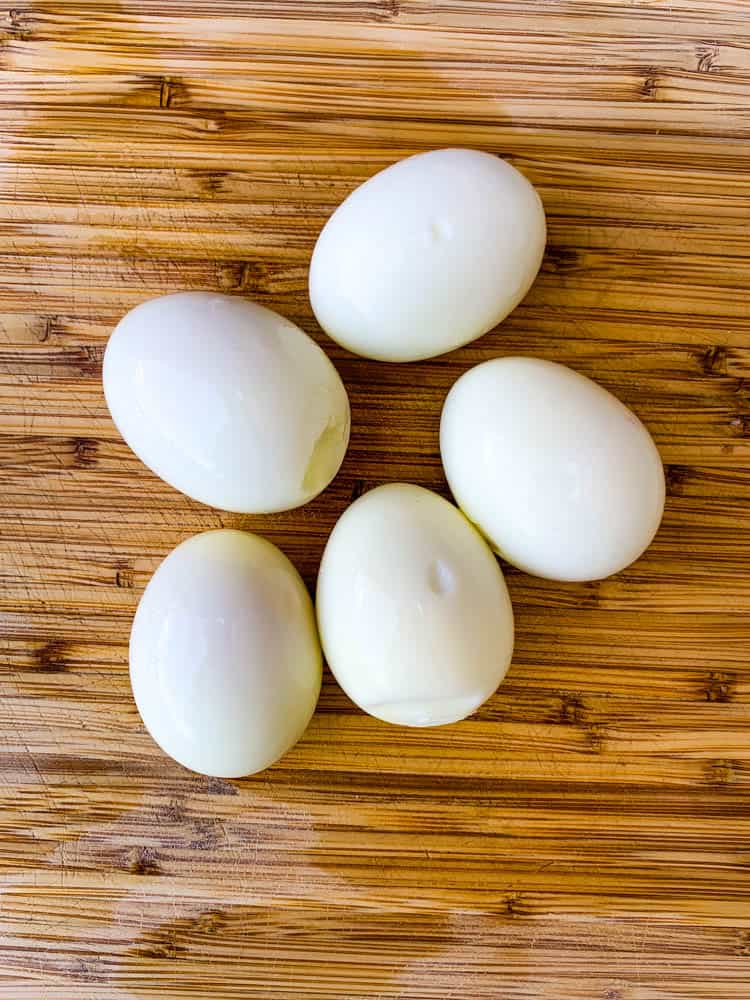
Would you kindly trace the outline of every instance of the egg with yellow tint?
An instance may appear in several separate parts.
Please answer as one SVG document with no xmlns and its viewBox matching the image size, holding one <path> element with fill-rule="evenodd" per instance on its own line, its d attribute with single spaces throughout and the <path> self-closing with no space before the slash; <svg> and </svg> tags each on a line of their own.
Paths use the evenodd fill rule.
<svg viewBox="0 0 750 1000">
<path fill-rule="evenodd" d="M 331 671 L 348 696 L 366 712 L 387 722 L 410 726 L 433 726 L 455 722 L 473 713 L 494 692 L 509 667 L 513 646 L 513 613 L 503 575 L 495 557 L 477 531 L 453 505 L 431 491 L 409 484 L 388 484 L 366 493 L 346 510 L 333 529 L 323 555 L 317 586 L 317 615 L 322 645 Z"/>
</svg>

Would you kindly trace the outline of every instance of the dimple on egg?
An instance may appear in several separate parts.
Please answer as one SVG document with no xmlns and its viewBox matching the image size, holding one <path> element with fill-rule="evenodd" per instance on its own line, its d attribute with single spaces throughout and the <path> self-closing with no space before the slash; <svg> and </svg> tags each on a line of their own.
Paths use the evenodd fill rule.
<svg viewBox="0 0 750 1000">
<path fill-rule="evenodd" d="M 145 726 L 162 749 L 181 764 L 197 772 L 220 777 L 240 777 L 266 768 L 293 746 L 302 735 L 314 711 L 321 684 L 322 659 L 310 596 L 292 563 L 272 543 L 247 532 L 225 529 L 198 534 L 177 546 L 158 567 L 141 598 L 132 627 L 130 645 L 130 676 L 134 697 Z"/>
<path fill-rule="evenodd" d="M 384 169 L 354 190 L 329 218 L 316 243 L 309 272 L 310 301 L 320 325 L 335 341 L 359 355 L 385 361 L 411 361 L 440 355 L 481 336 L 502 320 L 524 297 L 539 270 L 546 241 L 545 213 L 537 191 L 519 171 L 498 157 L 475 149 L 437 149 L 406 158 Z"/>
<path fill-rule="evenodd" d="M 498 562 L 478 532 L 454 506 L 427 489 L 405 484 L 390 484 L 374 489 L 355 501 L 337 522 L 327 544 L 319 572 L 316 606 L 321 640 L 330 669 L 348 696 L 365 711 L 387 722 L 412 726 L 442 725 L 462 719 L 476 710 L 495 690 L 508 669 L 513 649 L 513 614 L 507 589 Z"/>
</svg>

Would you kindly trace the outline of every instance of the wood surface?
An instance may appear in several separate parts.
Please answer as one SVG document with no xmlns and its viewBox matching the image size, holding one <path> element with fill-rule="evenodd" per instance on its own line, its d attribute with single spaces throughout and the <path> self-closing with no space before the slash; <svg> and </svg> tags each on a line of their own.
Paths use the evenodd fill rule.
<svg viewBox="0 0 750 1000">
<path fill-rule="evenodd" d="M 750 7 L 745 0 L 256 0 L 135 0 L 85 3 L 18 0 L 0 4 L 0 996 L 5 1000 L 204 1000 L 404 998 L 411 1000 L 748 1000 L 750 989 Z M 616 392 L 651 428 L 667 467 L 668 499 L 663 527 L 645 558 L 615 578 L 586 585 L 557 585 L 507 570 L 519 628 L 513 667 L 497 695 L 463 724 L 426 731 L 392 728 L 358 712 L 327 674 L 318 712 L 300 744 L 272 769 L 240 782 L 198 777 L 165 758 L 144 731 L 130 694 L 126 661 L 130 621 L 145 583 L 166 552 L 194 532 L 223 525 L 256 529 L 284 548 L 312 586 L 325 537 L 352 497 L 376 483 L 407 479 L 448 494 L 437 453 L 439 407 L 452 381 L 472 363 L 506 353 L 527 353 L 568 363 Z M 121 441 L 109 417 L 100 385 L 101 354 L 112 326 L 127 309 L 150 296 L 183 289 L 216 289 L 247 295 L 288 315 L 323 343 L 349 387 L 353 410 L 352 444 L 340 475 L 319 499 L 298 511 L 262 519 L 223 514 L 181 496 L 147 471 Z M 500 328 L 463 350 L 420 364 L 389 365 L 355 359 L 322 336 L 308 306 L 305 275 L 317 232 L 340 199 L 374 171 L 411 152 L 449 144 L 476 146 L 506 156 L 538 186 L 549 217 L 549 248 L 541 274 L 526 300 Z"/>
</svg>

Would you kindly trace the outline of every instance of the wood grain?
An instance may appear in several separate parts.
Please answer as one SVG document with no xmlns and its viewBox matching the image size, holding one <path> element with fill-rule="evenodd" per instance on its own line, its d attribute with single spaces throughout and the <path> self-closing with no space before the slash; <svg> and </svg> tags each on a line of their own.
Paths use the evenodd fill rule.
<svg viewBox="0 0 750 1000">
<path fill-rule="evenodd" d="M 750 989 L 750 16 L 746 0 L 255 0 L 130 0 L 99 2 L 20 0 L 0 7 L 0 996 L 7 1000 L 370 998 L 526 1000 L 747 1000 Z M 438 412 L 449 385 L 472 363 L 504 353 L 528 353 L 567 362 L 617 392 L 651 428 L 667 466 L 669 496 L 663 528 L 645 558 L 616 578 L 588 585 L 557 585 L 508 570 L 518 623 L 517 650 L 507 681 L 474 718 L 445 729 L 408 732 L 359 714 L 327 674 L 318 712 L 302 742 L 269 772 L 237 782 L 193 776 L 165 758 L 142 729 L 127 684 L 127 643 L 132 613 L 149 575 L 169 549 L 193 532 L 228 524 L 260 531 L 287 551 L 312 586 L 326 534 L 352 497 L 378 482 L 407 479 L 447 493 L 438 455 Z M 122 312 L 150 296 L 191 287 L 246 294 L 287 314 L 325 345 L 351 391 L 354 436 L 342 472 L 322 497 L 301 510 L 262 519 L 227 515 L 183 498 L 145 470 L 118 437 L 105 408 L 99 375 L 105 339 Z M 505 324 L 473 345 L 435 361 L 399 366 L 368 363 L 337 349 L 316 327 L 306 295 L 307 264 L 317 233 L 336 204 L 369 174 L 408 153 L 445 144 L 475 145 L 507 157 L 539 187 L 550 219 L 550 247 L 535 288 Z"/>
</svg>

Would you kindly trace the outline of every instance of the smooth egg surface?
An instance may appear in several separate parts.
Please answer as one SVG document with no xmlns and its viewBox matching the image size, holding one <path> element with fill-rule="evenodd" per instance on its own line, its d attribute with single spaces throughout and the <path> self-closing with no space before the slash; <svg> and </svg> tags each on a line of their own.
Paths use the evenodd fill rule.
<svg viewBox="0 0 750 1000">
<path fill-rule="evenodd" d="M 601 579 L 622 570 L 638 558 L 649 545 L 661 521 L 666 496 L 662 462 L 652 438 L 640 420 L 610 392 L 584 376 L 560 364 L 534 358 L 508 357 L 487 361 L 467 371 L 452 387 L 443 406 L 440 431 L 441 454 L 446 475 L 457 504 L 505 559 L 526 572 L 559 581 L 583 581 Z"/>
<path fill-rule="evenodd" d="M 537 192 L 521 173 L 499 157 L 478 151 L 458 148 L 435 150 L 406 158 L 383 170 L 355 189 L 330 217 L 318 239 L 311 262 L 309 284 L 311 305 L 321 326 L 338 343 L 357 354 L 384 361 L 411 361 L 439 355 L 481 336 L 502 320 L 524 297 L 539 270 L 546 241 L 545 213 Z"/>
<path fill-rule="evenodd" d="M 173 550 L 156 570 L 141 599 L 132 627 L 130 646 L 130 677 L 135 701 L 146 728 L 162 749 L 183 766 L 206 775 L 236 777 L 258 772 L 272 764 L 298 741 L 313 714 L 320 690 L 322 661 L 311 598 L 294 566 L 278 548 L 256 535 L 236 530 L 217 530 L 193 536 Z"/>
<path fill-rule="evenodd" d="M 107 404 L 120 433 L 139 458 L 168 484 L 199 501 L 229 511 L 255 513 L 280 511 L 303 505 L 324 489 L 338 471 L 348 445 L 350 420 L 348 397 L 338 374 L 322 349 L 298 327 L 270 310 L 238 297 L 204 292 L 187 292 L 156 298 L 134 308 L 121 320 L 108 341 L 103 364 L 103 382 Z"/>
<path fill-rule="evenodd" d="M 412 726 L 430 726 L 455 722 L 473 713 L 495 690 L 509 667 L 513 645 L 513 612 L 499 563 L 477 531 L 453 505 L 426 489 L 406 484 L 390 484 L 371 490 L 353 503 L 337 522 L 327 544 L 318 576 L 317 611 L 321 640 L 330 669 L 348 696 L 365 711 L 387 722 Z"/>
</svg>

